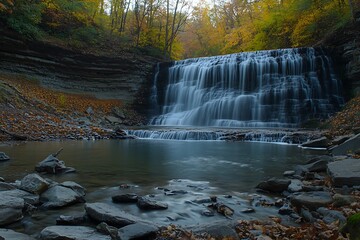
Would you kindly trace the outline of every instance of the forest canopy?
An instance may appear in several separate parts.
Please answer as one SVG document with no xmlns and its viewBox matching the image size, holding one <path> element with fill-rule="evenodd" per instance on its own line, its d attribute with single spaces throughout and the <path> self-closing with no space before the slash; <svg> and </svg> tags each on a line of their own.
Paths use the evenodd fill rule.
<svg viewBox="0 0 360 240">
<path fill-rule="evenodd" d="M 347 24 L 353 17 L 354 10 L 360 4 L 355 0 L 228 0 L 212 1 L 170 0 L 0 0 L 0 20 L 3 25 L 16 31 L 28 38 L 43 39 L 66 42 L 66 44 L 74 46 L 88 46 L 109 47 L 121 49 L 140 49 L 147 54 L 160 56 L 175 59 L 223 54 L 244 51 L 294 47 L 310 46 L 316 43 L 322 38 Z"/>
</svg>

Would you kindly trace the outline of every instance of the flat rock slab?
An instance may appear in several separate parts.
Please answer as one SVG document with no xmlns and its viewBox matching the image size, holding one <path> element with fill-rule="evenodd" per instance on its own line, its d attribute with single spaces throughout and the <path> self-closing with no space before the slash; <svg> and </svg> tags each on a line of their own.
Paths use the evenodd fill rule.
<svg viewBox="0 0 360 240">
<path fill-rule="evenodd" d="M 52 187 L 46 191 L 42 194 L 40 200 L 45 204 L 41 205 L 46 208 L 59 208 L 63 207 L 77 203 L 85 202 L 84 197 L 70 188 L 59 185 L 57 185 Z"/>
<path fill-rule="evenodd" d="M 118 227 L 123 227 L 138 222 L 138 219 L 134 216 L 123 211 L 111 205 L 104 203 L 88 203 L 86 204 L 85 205 L 85 209 L 90 218 L 98 222 L 104 222 L 110 225 Z"/>
<path fill-rule="evenodd" d="M 272 178 L 270 179 L 262 182 L 257 185 L 257 189 L 258 188 L 265 191 L 277 193 L 280 193 L 288 189 L 288 187 L 291 183 L 291 181 L 287 179 L 282 179 Z"/>
<path fill-rule="evenodd" d="M 347 159 L 340 161 L 336 161 L 328 164 L 328 172 L 330 175 L 332 179 L 333 185 L 336 187 L 341 187 L 346 185 L 349 186 L 360 186 L 360 160 L 358 159 Z"/>
<path fill-rule="evenodd" d="M 23 217 L 22 210 L 24 207 L 24 201 L 22 198 L 7 196 L 4 192 L 0 192 L 0 226 L 4 226 L 9 224 L 21 220 Z"/>
<path fill-rule="evenodd" d="M 19 233 L 9 229 L 4 229 L 0 228 L 0 239 L 9 240 L 34 240 L 36 239 L 32 237 L 21 233 Z"/>
<path fill-rule="evenodd" d="M 299 208 L 299 209 L 304 206 L 311 210 L 315 210 L 320 207 L 324 207 L 332 203 L 333 199 L 330 193 L 328 192 L 317 191 L 313 192 L 303 192 L 296 194 L 292 195 L 291 200 L 292 205 L 293 205 Z"/>
<path fill-rule="evenodd" d="M 111 237 L 100 233 L 96 231 L 97 230 L 89 227 L 79 226 L 49 226 L 51 227 L 47 227 L 41 231 L 40 235 L 40 239 L 45 240 L 57 240 L 61 239 L 68 240 L 68 239 L 75 240 L 111 240 Z"/>
<path fill-rule="evenodd" d="M 329 145 L 329 141 L 326 137 L 322 137 L 320 138 L 306 142 L 301 145 L 301 147 L 312 148 L 327 148 Z"/>
<path fill-rule="evenodd" d="M 124 240 L 141 239 L 152 239 L 149 237 L 156 236 L 156 232 L 160 229 L 157 227 L 149 224 L 141 223 L 136 223 L 124 227 L 118 230 L 118 239 Z"/>
<path fill-rule="evenodd" d="M 168 208 L 168 205 L 165 203 L 160 202 L 152 200 L 146 197 L 139 197 L 137 202 L 137 206 L 141 209 L 146 210 L 164 210 Z"/>
<path fill-rule="evenodd" d="M 349 152 L 353 152 L 360 149 L 360 134 L 357 134 L 357 135 L 349 139 L 343 143 L 330 149 L 331 153 L 334 155 L 345 155 L 349 153 Z"/>
</svg>

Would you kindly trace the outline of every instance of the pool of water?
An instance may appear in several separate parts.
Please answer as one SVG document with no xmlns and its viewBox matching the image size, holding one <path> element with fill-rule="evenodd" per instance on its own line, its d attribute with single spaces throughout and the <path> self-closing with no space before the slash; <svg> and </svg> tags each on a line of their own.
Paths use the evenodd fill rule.
<svg viewBox="0 0 360 240">
<path fill-rule="evenodd" d="M 64 160 L 66 165 L 77 169 L 77 173 L 53 176 L 53 180 L 60 181 L 71 180 L 77 182 L 90 189 L 107 186 L 115 186 L 125 182 L 151 188 L 163 185 L 172 179 L 188 179 L 196 181 L 207 181 L 222 191 L 251 191 L 258 182 L 267 178 L 281 176 L 284 171 L 292 168 L 294 164 L 304 163 L 311 153 L 296 146 L 253 142 L 192 141 L 146 140 L 123 140 L 121 141 L 78 141 L 56 142 L 31 142 L 14 146 L 0 146 L 0 150 L 6 153 L 11 157 L 11 161 L 0 163 L 0 175 L 9 181 L 20 179 L 28 173 L 33 172 L 36 164 L 45 158 L 49 154 L 57 152 L 60 148 L 64 149 L 57 158 Z"/>
<path fill-rule="evenodd" d="M 307 150 L 303 150 L 295 146 L 253 142 L 192 141 L 150 140 L 124 140 L 118 141 L 110 140 L 108 141 L 77 141 L 55 142 L 32 142 L 11 146 L 0 146 L 0 150 L 12 157 L 10 161 L 0 163 L 0 176 L 10 182 L 21 178 L 27 174 L 34 172 L 35 165 L 49 154 L 54 153 L 63 148 L 58 158 L 65 161 L 66 165 L 77 169 L 76 173 L 60 175 L 44 175 L 58 182 L 69 181 L 75 181 L 87 189 L 86 202 L 105 202 L 143 219 L 162 225 L 175 224 L 183 226 L 193 226 L 199 224 L 227 220 L 223 215 L 215 213 L 212 217 L 203 216 L 203 212 L 208 210 L 207 204 L 194 204 L 195 199 L 218 195 L 218 200 L 235 210 L 233 219 L 260 219 L 277 214 L 277 209 L 263 208 L 256 205 L 256 195 L 251 196 L 255 191 L 255 186 L 261 181 L 270 177 L 280 177 L 285 170 L 292 169 L 294 165 L 304 163 L 313 153 Z M 84 214 L 84 204 L 75 205 L 57 210 L 38 210 L 30 216 L 26 216 L 23 220 L 7 227 L 35 236 L 46 226 L 55 225 L 56 219 L 59 215 L 79 215 Z M 143 211 L 138 209 L 135 204 L 127 204 L 121 205 L 112 203 L 111 196 L 125 193 L 135 193 L 140 196 L 152 194 L 154 199 L 169 204 L 168 210 L 160 211 Z M 186 193 L 172 196 L 165 194 L 163 188 L 174 190 L 181 190 Z M 256 209 L 255 213 L 247 214 L 242 213 L 242 209 L 249 207 Z M 122 183 L 133 187 L 127 189 L 118 188 Z M 231 194 L 231 198 L 225 197 Z"/>
</svg>

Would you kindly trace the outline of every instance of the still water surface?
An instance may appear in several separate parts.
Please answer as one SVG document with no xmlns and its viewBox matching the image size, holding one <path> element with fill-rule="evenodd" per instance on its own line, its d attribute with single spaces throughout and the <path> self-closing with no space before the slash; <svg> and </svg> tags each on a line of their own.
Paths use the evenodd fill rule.
<svg viewBox="0 0 360 240">
<path fill-rule="evenodd" d="M 0 151 L 6 152 L 13 160 L 0 164 L 0 175 L 9 181 L 20 179 L 27 173 L 33 172 L 34 166 L 48 155 L 56 152 L 61 148 L 65 148 L 57 158 L 65 161 L 66 165 L 77 169 L 77 174 L 71 174 L 54 176 L 53 180 L 60 181 L 71 180 L 77 182 L 89 189 L 107 186 L 117 186 L 122 183 L 136 184 L 149 189 L 167 184 L 170 179 L 189 179 L 195 181 L 207 181 L 222 191 L 251 191 L 258 182 L 269 177 L 281 176 L 284 171 L 292 168 L 294 164 L 303 163 L 311 153 L 294 146 L 264 143 L 244 142 L 198 141 L 141 140 L 133 140 L 113 141 L 78 141 L 56 142 L 32 142 L 15 146 L 0 146 Z"/>
</svg>

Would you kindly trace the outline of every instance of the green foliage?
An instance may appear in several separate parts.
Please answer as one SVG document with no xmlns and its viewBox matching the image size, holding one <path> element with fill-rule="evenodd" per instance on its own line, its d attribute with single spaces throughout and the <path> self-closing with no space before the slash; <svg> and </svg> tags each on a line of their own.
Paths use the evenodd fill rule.
<svg viewBox="0 0 360 240">
<path fill-rule="evenodd" d="M 349 234 L 350 236 L 350 240 L 360 240 L 360 213 L 356 213 L 348 218 L 346 223 L 344 227 L 342 228 L 341 232 L 345 234 Z"/>
</svg>

